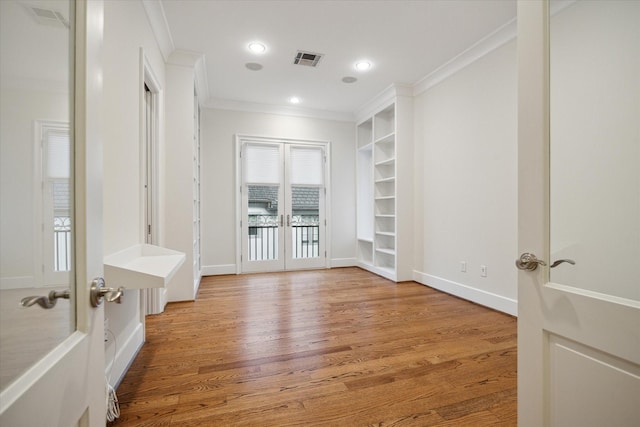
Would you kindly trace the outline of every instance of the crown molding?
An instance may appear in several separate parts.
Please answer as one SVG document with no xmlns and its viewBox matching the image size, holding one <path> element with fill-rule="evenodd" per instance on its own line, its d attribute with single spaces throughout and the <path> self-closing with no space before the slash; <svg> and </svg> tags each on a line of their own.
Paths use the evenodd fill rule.
<svg viewBox="0 0 640 427">
<path fill-rule="evenodd" d="M 209 96 L 209 91 L 206 68 L 206 60 L 204 54 L 199 52 L 184 50 L 174 50 L 169 56 L 168 60 L 166 62 L 167 65 L 179 66 L 194 69 L 194 83 L 199 105 L 203 108 Z"/>
<path fill-rule="evenodd" d="M 413 86 L 413 96 L 418 96 L 457 72 L 494 50 L 516 38 L 517 30 L 516 17 L 510 21 L 480 40 L 470 47 L 417 82 Z"/>
<path fill-rule="evenodd" d="M 400 96 L 413 96 L 413 85 L 399 83 L 395 83 L 385 89 L 373 98 L 362 107 L 355 112 L 355 118 L 358 123 L 371 116 L 385 107 L 392 103 L 394 99 Z"/>
<path fill-rule="evenodd" d="M 165 61 L 166 62 L 171 54 L 175 49 L 175 47 L 169 28 L 164 9 L 161 2 L 157 0 L 142 0 L 142 3 L 148 18 L 149 22 L 162 55 Z"/>
<path fill-rule="evenodd" d="M 209 98 L 203 105 L 204 108 L 227 110 L 257 113 L 282 115 L 311 118 L 326 120 L 349 122 L 354 122 L 354 114 L 347 112 L 341 112 L 286 106 L 238 101 L 213 98 Z"/>
</svg>

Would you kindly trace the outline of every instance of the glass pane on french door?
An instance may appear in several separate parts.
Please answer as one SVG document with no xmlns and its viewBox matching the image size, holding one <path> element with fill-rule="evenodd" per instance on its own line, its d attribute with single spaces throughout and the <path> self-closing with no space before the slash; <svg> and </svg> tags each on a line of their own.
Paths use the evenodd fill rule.
<svg viewBox="0 0 640 427">
<path fill-rule="evenodd" d="M 279 200 L 279 186 L 275 185 L 254 185 L 247 185 L 248 192 L 247 225 L 247 255 L 248 261 L 253 261 L 278 260 L 278 249 L 279 217 L 278 212 Z"/>
<path fill-rule="evenodd" d="M 291 190 L 292 195 L 291 244 L 291 255 L 293 259 L 312 258 L 316 258 L 320 256 L 319 246 L 320 240 L 320 212 L 319 208 L 320 196 L 320 187 L 298 186 L 293 186 Z"/>
</svg>

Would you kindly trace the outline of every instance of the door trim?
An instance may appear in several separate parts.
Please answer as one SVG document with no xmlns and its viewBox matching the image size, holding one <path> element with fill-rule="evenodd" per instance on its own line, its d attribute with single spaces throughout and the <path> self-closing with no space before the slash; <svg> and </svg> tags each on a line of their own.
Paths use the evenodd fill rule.
<svg viewBox="0 0 640 427">
<path fill-rule="evenodd" d="M 289 138 L 283 138 L 264 136 L 245 134 L 235 134 L 235 227 L 236 231 L 235 248 L 235 252 L 236 274 L 242 274 L 242 234 L 240 224 L 242 220 L 242 195 L 240 190 L 242 186 L 242 178 L 241 155 L 242 145 L 247 142 L 262 143 L 281 143 L 286 144 L 324 146 L 326 160 L 325 165 L 325 186 L 326 190 L 325 201 L 325 217 L 326 221 L 325 232 L 325 247 L 326 253 L 325 264 L 325 268 L 331 268 L 331 187 L 331 141 Z"/>
</svg>

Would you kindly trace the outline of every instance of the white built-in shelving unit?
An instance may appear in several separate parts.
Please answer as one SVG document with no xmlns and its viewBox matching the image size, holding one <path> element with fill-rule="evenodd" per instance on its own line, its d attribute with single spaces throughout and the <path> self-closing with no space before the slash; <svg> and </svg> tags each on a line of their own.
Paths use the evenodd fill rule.
<svg viewBox="0 0 640 427">
<path fill-rule="evenodd" d="M 395 281 L 410 280 L 412 275 L 410 267 L 413 237 L 411 228 L 413 223 L 412 206 L 412 196 L 413 188 L 411 175 L 412 163 L 412 104 L 411 97 L 399 94 L 396 86 L 392 87 L 393 97 L 357 124 L 357 236 L 358 264 L 363 268 Z"/>
</svg>

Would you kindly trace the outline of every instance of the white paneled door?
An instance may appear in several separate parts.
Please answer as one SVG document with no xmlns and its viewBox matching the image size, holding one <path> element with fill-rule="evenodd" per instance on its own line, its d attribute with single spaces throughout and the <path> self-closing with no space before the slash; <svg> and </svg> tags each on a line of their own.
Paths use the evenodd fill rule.
<svg viewBox="0 0 640 427">
<path fill-rule="evenodd" d="M 519 0 L 518 5 L 518 81 L 519 251 L 516 265 L 520 270 L 518 278 L 518 424 L 523 427 L 558 426 L 638 426 L 640 417 L 640 274 L 637 266 L 640 259 L 640 1 L 594 1 L 558 2 Z"/>
<path fill-rule="evenodd" d="M 325 238 L 326 234 L 325 207 L 326 194 L 325 177 L 326 161 L 324 144 L 289 143 L 274 141 L 241 140 L 240 144 L 241 174 L 240 196 L 241 204 L 240 238 L 242 272 L 259 272 L 298 269 L 321 268 L 326 266 Z"/>
<path fill-rule="evenodd" d="M 11 304 L 3 305 L 0 371 L 2 378 L 0 397 L 0 425 L 9 427 L 60 426 L 104 426 L 106 421 L 103 326 L 103 307 L 94 308 L 90 301 L 90 287 L 94 279 L 102 274 L 102 154 L 100 146 L 102 69 L 100 59 L 103 25 L 103 3 L 99 0 L 52 0 L 40 2 L 6 0 L 2 2 L 2 105 L 9 105 L 4 97 L 22 90 L 23 97 L 12 111 L 18 111 L 28 120 L 22 122 L 7 120 L 6 111 L 1 112 L 3 131 L 56 113 L 67 116 L 56 118 L 72 124 L 65 162 L 55 162 L 59 165 L 67 164 L 67 171 L 60 175 L 71 181 L 70 230 L 71 250 L 66 284 L 57 283 L 54 289 L 46 289 L 36 282 L 37 275 L 29 276 L 29 283 L 22 283 L 33 297 L 16 297 L 20 287 L 8 289 L 1 287 L 3 303 L 9 298 Z M 3 183 L 2 204 L 11 203 L 12 208 L 23 209 L 24 198 L 11 198 L 22 183 L 14 179 L 6 189 Z M 3 155 L 12 156 L 28 145 L 27 141 L 16 138 L 2 141 Z M 52 92 L 63 94 L 61 103 L 47 110 Z M 21 75 L 13 75 L 24 63 L 32 67 Z M 51 341 L 51 334 L 63 331 L 59 341 Z M 2 252 L 3 264 L 18 268 L 15 262 L 5 264 L 5 257 L 11 254 Z M 29 162 L 23 159 L 20 168 L 29 169 Z M 25 246 L 25 242 L 15 242 L 15 249 Z M 43 15 L 48 21 L 43 25 L 39 20 Z M 45 88 L 47 93 L 37 93 L 38 88 Z M 43 49 L 41 58 L 35 47 Z M 21 366 L 25 359 L 31 362 Z M 55 85 L 64 81 L 61 87 Z"/>
</svg>

